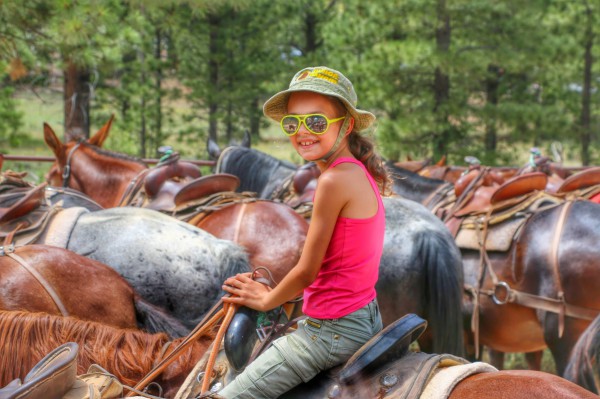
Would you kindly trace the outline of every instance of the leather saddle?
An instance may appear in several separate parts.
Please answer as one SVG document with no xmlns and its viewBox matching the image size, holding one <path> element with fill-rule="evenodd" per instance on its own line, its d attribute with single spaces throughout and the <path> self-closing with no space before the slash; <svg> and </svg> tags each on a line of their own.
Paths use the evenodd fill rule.
<svg viewBox="0 0 600 399">
<path fill-rule="evenodd" d="M 144 181 L 144 190 L 149 202 L 146 206 L 151 209 L 163 211 L 171 211 L 175 206 L 174 197 L 189 181 L 201 177 L 201 171 L 197 166 L 189 162 L 179 161 L 179 154 L 174 154 L 162 164 L 160 164 L 148 172 Z"/>
<path fill-rule="evenodd" d="M 566 178 L 557 191 L 557 194 L 563 194 L 578 191 L 582 191 L 587 189 L 591 187 L 600 185 L 600 167 L 594 167 L 592 168 L 586 169 L 570 176 Z"/>
<path fill-rule="evenodd" d="M 46 204 L 45 191 L 47 183 L 43 183 L 31 189 L 29 188 L 23 189 L 15 189 L 0 196 L 0 225 L 21 217 Z"/>
<path fill-rule="evenodd" d="M 74 384 L 77 378 L 77 363 L 78 345 L 73 342 L 69 342 L 60 346 L 49 353 L 33 367 L 23 380 L 15 379 L 6 386 L 0 389 L 0 399 L 38 399 L 61 398 L 69 391 Z"/>
</svg>

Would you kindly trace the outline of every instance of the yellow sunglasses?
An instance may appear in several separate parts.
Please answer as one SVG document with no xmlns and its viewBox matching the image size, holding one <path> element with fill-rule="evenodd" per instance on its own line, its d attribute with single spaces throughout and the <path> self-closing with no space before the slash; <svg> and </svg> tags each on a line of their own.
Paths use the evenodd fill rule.
<svg viewBox="0 0 600 399">
<path fill-rule="evenodd" d="M 307 114 L 305 115 L 287 115 L 282 118 L 280 123 L 283 131 L 287 136 L 292 136 L 298 132 L 301 125 L 303 122 L 309 132 L 316 135 L 321 135 L 326 132 L 330 124 L 343 120 L 345 116 L 333 119 L 330 119 L 326 116 L 322 114 Z"/>
</svg>

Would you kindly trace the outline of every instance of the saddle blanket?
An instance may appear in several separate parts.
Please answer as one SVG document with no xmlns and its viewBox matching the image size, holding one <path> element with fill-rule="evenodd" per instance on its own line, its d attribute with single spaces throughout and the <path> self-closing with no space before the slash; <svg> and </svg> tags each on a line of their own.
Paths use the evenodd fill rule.
<svg viewBox="0 0 600 399">
<path fill-rule="evenodd" d="M 459 365 L 453 365 L 450 367 L 443 367 L 443 364 L 436 370 L 434 375 L 428 383 L 422 393 L 419 399 L 447 399 L 453 389 L 459 382 L 468 377 L 475 374 L 487 372 L 493 372 L 498 371 L 496 368 L 489 364 L 481 362 L 476 362 L 472 363 Z"/>
</svg>

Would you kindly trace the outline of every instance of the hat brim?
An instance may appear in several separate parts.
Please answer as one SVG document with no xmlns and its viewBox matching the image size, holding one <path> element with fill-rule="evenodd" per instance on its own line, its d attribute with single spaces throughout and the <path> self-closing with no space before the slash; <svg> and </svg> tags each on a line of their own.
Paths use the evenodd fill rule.
<svg viewBox="0 0 600 399">
<path fill-rule="evenodd" d="M 310 88 L 302 87 L 304 88 L 289 89 L 279 92 L 266 101 L 263 107 L 263 113 L 268 117 L 279 123 L 283 117 L 287 114 L 287 105 L 290 95 L 295 92 L 307 91 L 330 96 L 339 99 L 343 104 L 355 121 L 353 129 L 360 132 L 367 129 L 372 126 L 376 119 L 375 115 L 367 111 L 357 109 L 344 98 L 341 96 L 333 92 L 327 93 L 322 90 L 311 90 Z"/>
</svg>

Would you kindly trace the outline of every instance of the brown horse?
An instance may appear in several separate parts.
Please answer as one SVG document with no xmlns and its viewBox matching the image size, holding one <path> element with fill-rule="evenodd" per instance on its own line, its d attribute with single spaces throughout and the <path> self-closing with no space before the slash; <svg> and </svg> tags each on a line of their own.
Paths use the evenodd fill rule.
<svg viewBox="0 0 600 399">
<path fill-rule="evenodd" d="M 596 394 L 600 394 L 600 315 L 591 323 L 580 337 L 577 343 L 573 349 L 564 376 L 568 380 L 573 382 L 583 387 Z"/>
<path fill-rule="evenodd" d="M 267 200 L 256 200 L 252 201 L 233 203 L 207 215 L 194 225 L 220 238 L 233 241 L 247 249 L 250 264 L 254 267 L 267 266 L 276 282 L 280 281 L 283 277 L 298 261 L 308 229 L 308 224 L 304 218 L 287 205 Z"/>
<path fill-rule="evenodd" d="M 56 162 L 47 174 L 46 179 L 50 185 L 68 187 L 75 189 L 87 195 L 104 208 L 108 208 L 117 206 L 126 193 L 130 183 L 143 171 L 147 169 L 147 165 L 139 159 L 120 154 L 105 151 L 100 148 L 106 139 L 112 123 L 112 117 L 100 130 L 87 140 L 71 141 L 63 144 L 48 124 L 44 124 L 44 139 L 56 157 Z M 108 158 L 111 162 L 105 162 Z"/>
<path fill-rule="evenodd" d="M 600 248 L 597 244 L 600 240 L 600 206 L 590 201 L 549 202 L 541 205 L 538 210 L 528 215 L 518 234 L 509 243 L 509 249 L 505 251 L 461 248 L 465 278 L 468 295 L 477 294 L 477 302 L 471 302 L 476 298 L 470 297 L 470 306 L 479 317 L 478 322 L 480 343 L 500 352 L 535 352 L 548 347 L 553 355 L 558 373 L 562 375 L 566 366 L 569 354 L 581 334 L 600 311 L 600 297 L 596 294 L 600 273 Z M 418 202 L 432 198 L 447 182 L 429 179 L 396 167 L 393 172 L 397 178 L 394 187 L 396 192 Z M 522 212 L 509 217 L 509 222 L 523 216 Z"/>
<path fill-rule="evenodd" d="M 142 328 L 151 332 L 164 332 L 177 337 L 185 335 L 189 332 L 181 323 L 161 309 L 151 304 L 139 296 L 127 281 L 111 268 L 97 261 L 58 247 L 43 245 L 28 245 L 13 249 L 4 245 L 0 259 L 0 310 L 22 310 L 74 316 L 86 320 L 94 321 L 121 328 Z"/>
<path fill-rule="evenodd" d="M 77 374 L 85 374 L 91 364 L 98 364 L 124 384 L 132 387 L 152 370 L 156 362 L 168 355 L 184 338 L 171 341 L 165 333 L 154 334 L 128 329 L 121 329 L 94 322 L 85 321 L 70 317 L 63 317 L 46 314 L 10 311 L 0 311 L 0 371 L 0 386 L 4 386 L 14 379 L 24 377 L 45 355 L 57 347 L 67 342 L 76 342 L 79 346 Z M 204 336 L 190 345 L 155 381 L 162 386 L 164 398 L 173 398 L 179 387 L 210 344 L 213 336 Z"/>
</svg>

